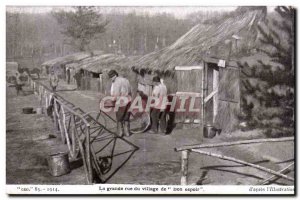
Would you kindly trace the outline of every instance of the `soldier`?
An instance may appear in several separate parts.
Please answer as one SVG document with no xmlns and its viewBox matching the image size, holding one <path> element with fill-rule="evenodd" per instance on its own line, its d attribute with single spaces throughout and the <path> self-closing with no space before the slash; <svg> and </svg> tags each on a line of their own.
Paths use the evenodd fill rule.
<svg viewBox="0 0 300 200">
<path fill-rule="evenodd" d="M 22 88 L 22 84 L 23 84 L 21 80 L 21 75 L 18 73 L 16 73 L 16 77 L 14 78 L 16 78 L 15 82 L 16 84 L 15 85 L 17 97 L 19 94 L 21 90 L 24 96 L 24 92 Z"/>
<path fill-rule="evenodd" d="M 151 121 L 151 130 L 148 132 L 154 134 L 158 133 L 158 127 L 160 124 L 161 131 L 162 129 L 165 135 L 166 127 L 166 114 L 165 110 L 166 110 L 165 98 L 167 98 L 167 90 L 166 85 L 162 82 L 158 76 L 154 76 L 156 77 L 153 77 L 153 83 L 154 85 L 152 93 L 152 97 L 156 98 L 157 99 L 157 103 L 151 109 L 151 115 L 150 113 Z"/>
<path fill-rule="evenodd" d="M 49 78 L 50 85 L 52 89 L 53 92 L 56 92 L 56 89 L 58 85 L 59 80 L 58 76 L 54 73 L 54 70 L 52 70 Z"/>
<path fill-rule="evenodd" d="M 129 120 L 130 112 L 129 114 L 128 110 L 130 106 L 131 96 L 132 93 L 131 88 L 129 81 L 126 78 L 122 77 L 121 78 L 115 70 L 111 70 L 108 72 L 108 76 L 111 80 L 112 81 L 111 88 L 110 92 L 111 96 L 115 97 L 116 101 L 115 100 L 115 105 L 118 109 L 116 110 L 117 128 L 119 136 L 122 137 L 125 133 L 125 136 L 130 136 L 130 130 L 129 132 L 130 127 Z M 119 97 L 127 97 L 125 98 L 129 101 L 118 101 Z"/>
</svg>

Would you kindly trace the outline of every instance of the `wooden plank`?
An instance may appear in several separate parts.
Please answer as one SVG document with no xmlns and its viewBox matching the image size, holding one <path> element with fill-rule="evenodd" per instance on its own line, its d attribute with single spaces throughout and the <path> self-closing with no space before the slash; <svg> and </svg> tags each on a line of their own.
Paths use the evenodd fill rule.
<svg viewBox="0 0 300 200">
<path fill-rule="evenodd" d="M 206 103 L 213 97 L 217 94 L 218 90 L 214 90 L 214 91 L 210 93 L 206 98 L 205 96 L 204 103 Z"/>
<path fill-rule="evenodd" d="M 60 113 L 58 111 L 57 104 L 59 104 L 55 98 L 54 103 L 54 108 L 56 116 L 56 117 L 58 124 L 59 130 L 61 134 L 62 143 L 65 144 L 65 140 L 66 140 L 64 133 L 64 131 L 62 125 Z"/>
<path fill-rule="evenodd" d="M 239 101 L 237 101 L 229 99 L 219 99 L 219 101 L 229 102 L 233 103 L 237 103 L 238 105 Z"/>
<path fill-rule="evenodd" d="M 85 152 L 81 141 L 79 137 L 75 126 L 74 125 L 75 136 L 78 142 L 80 151 L 81 153 L 82 158 L 83 162 L 84 169 L 86 177 L 87 183 L 89 184 L 91 183 L 89 177 L 89 173 L 87 163 Z M 75 120 L 75 116 L 73 116 L 74 118 L 74 122 Z"/>
<path fill-rule="evenodd" d="M 261 166 L 259 165 L 254 164 L 241 160 L 231 157 L 209 152 L 202 151 L 197 149 L 191 149 L 192 152 L 198 153 L 200 154 L 209 156 L 218 158 L 224 160 L 226 160 L 234 162 L 245 165 L 261 170 L 275 175 L 288 180 L 293 181 L 294 181 L 294 178 L 288 176 L 275 171 Z"/>
<path fill-rule="evenodd" d="M 219 79 L 219 71 L 214 69 L 213 70 L 213 90 L 217 92 L 216 93 L 213 97 L 213 123 L 215 123 L 215 121 L 218 111 L 218 95 Z"/>
<path fill-rule="evenodd" d="M 177 66 L 176 65 L 175 70 L 179 71 L 183 71 L 196 70 L 202 70 L 203 68 L 203 66 Z"/>
<path fill-rule="evenodd" d="M 88 174 L 89 183 L 92 183 L 93 181 L 93 172 L 91 158 L 91 153 L 90 149 L 91 145 L 90 140 L 90 126 L 86 126 L 86 160 L 87 164 Z"/>
<path fill-rule="evenodd" d="M 222 147 L 229 146 L 247 144 L 259 143 L 272 142 L 281 142 L 290 141 L 294 141 L 294 137 L 282 137 L 284 138 L 280 138 L 262 139 L 256 139 L 239 141 L 229 142 L 225 142 L 213 144 L 203 144 L 187 145 L 177 148 L 175 148 L 175 151 L 180 151 L 193 149 L 206 148 Z"/>
<path fill-rule="evenodd" d="M 264 185 L 271 181 L 278 176 L 274 175 L 264 180 L 257 184 L 260 185 Z M 293 166 L 294 164 L 294 162 L 292 163 L 279 171 L 278 172 L 280 173 L 284 173 L 289 170 L 289 168 Z"/>
<path fill-rule="evenodd" d="M 176 92 L 176 95 L 179 96 L 191 96 L 198 97 L 202 97 L 201 94 L 202 93 L 192 92 Z"/>
<path fill-rule="evenodd" d="M 64 132 L 67 144 L 67 148 L 68 147 L 71 158 L 74 158 L 74 152 L 71 150 L 73 150 L 71 144 L 69 136 L 69 133 L 66 126 L 66 118 L 65 113 L 64 106 L 61 105 L 61 107 L 63 118 L 63 125 L 64 131 L 62 132 Z"/>
</svg>

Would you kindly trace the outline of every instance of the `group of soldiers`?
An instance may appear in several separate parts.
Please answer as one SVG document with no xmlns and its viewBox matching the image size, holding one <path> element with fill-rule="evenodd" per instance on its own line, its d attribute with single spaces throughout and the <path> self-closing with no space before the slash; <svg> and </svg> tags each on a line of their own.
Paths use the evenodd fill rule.
<svg viewBox="0 0 300 200">
<path fill-rule="evenodd" d="M 163 98 L 167 96 L 167 88 L 159 76 L 154 76 L 151 81 L 151 90 L 147 90 L 149 85 L 144 84 L 143 81 L 139 81 L 138 86 L 138 90 L 137 92 L 144 100 L 148 98 L 149 94 L 154 97 L 158 99 L 158 103 L 151 108 L 150 116 L 151 120 L 151 127 L 148 133 L 154 134 L 158 133 L 158 126 L 162 126 L 161 130 L 166 130 L 166 117 L 165 113 L 166 106 L 162 102 Z M 130 84 L 129 80 L 121 76 L 114 70 L 110 70 L 107 75 L 111 81 L 111 87 L 109 92 L 112 97 L 116 97 L 123 96 L 132 97 L 132 88 Z M 126 136 L 130 136 L 130 125 L 129 121 L 130 115 L 129 109 L 131 101 L 129 101 L 122 105 L 118 105 L 118 110 L 116 111 L 117 131 L 120 137 Z M 51 71 L 49 78 L 50 85 L 53 91 L 55 92 L 58 85 L 59 79 L 55 72 Z M 143 80 L 145 74 L 141 70 L 141 77 Z M 165 131 L 161 134 L 166 134 Z"/>
<path fill-rule="evenodd" d="M 161 130 L 163 130 L 162 134 L 166 135 L 166 106 L 163 102 L 163 100 L 167 95 L 167 88 L 163 81 L 159 76 L 154 76 L 152 79 L 152 87 L 149 91 L 149 85 L 144 83 L 143 81 L 139 81 L 138 86 L 138 90 L 137 92 L 146 102 L 150 91 L 152 97 L 157 98 L 158 102 L 151 107 L 150 118 L 151 116 L 151 127 L 148 133 L 154 134 L 158 134 L 158 127 L 161 126 Z M 131 97 L 132 93 L 130 82 L 126 78 L 119 76 L 115 70 L 110 70 L 108 73 L 108 77 L 112 80 L 110 95 L 114 97 L 122 96 L 126 96 Z M 119 136 L 130 136 L 129 119 L 130 114 L 128 110 L 130 106 L 130 101 L 126 102 L 128 103 L 117 107 L 119 108 L 116 113 L 117 125 L 118 132 Z M 140 75 L 141 75 L 140 79 L 145 79 L 145 74 L 142 70 Z"/>
</svg>

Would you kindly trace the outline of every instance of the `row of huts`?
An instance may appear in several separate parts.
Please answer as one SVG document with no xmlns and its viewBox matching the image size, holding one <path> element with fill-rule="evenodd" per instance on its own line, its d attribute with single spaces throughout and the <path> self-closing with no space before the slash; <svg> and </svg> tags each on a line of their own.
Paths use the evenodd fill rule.
<svg viewBox="0 0 300 200">
<path fill-rule="evenodd" d="M 173 96 L 180 95 L 192 96 L 200 99 L 199 107 L 201 108 L 201 112 L 194 116 L 193 119 L 182 119 L 191 123 L 203 122 L 206 124 L 211 124 L 221 129 L 225 132 L 233 130 L 238 122 L 237 117 L 240 107 L 240 69 L 237 64 L 243 56 L 253 53 L 257 47 L 258 41 L 260 36 L 257 27 L 265 18 L 266 14 L 266 7 L 240 7 L 222 18 L 212 23 L 202 24 L 197 25 L 171 45 L 162 49 L 140 57 L 133 57 L 122 55 L 109 54 L 99 51 L 88 53 L 79 53 L 48 61 L 42 64 L 45 73 L 49 73 L 49 69 L 56 69 L 65 80 L 68 72 L 73 77 L 78 72 L 82 78 L 83 89 L 93 90 L 105 93 L 108 91 L 109 83 L 105 72 L 111 69 L 115 69 L 122 75 L 128 78 L 136 91 L 138 77 L 141 71 L 146 72 L 147 76 L 153 76 L 157 74 L 162 78 L 168 89 L 168 93 Z M 147 84 L 152 87 L 151 81 Z M 71 74 L 68 70 L 72 70 Z"/>
</svg>

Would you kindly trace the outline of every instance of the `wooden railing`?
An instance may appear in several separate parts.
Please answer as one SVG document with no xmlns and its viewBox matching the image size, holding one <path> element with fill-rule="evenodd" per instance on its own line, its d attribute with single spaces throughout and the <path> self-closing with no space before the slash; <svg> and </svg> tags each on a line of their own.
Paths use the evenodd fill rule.
<svg viewBox="0 0 300 200">
<path fill-rule="evenodd" d="M 48 87 L 34 80 L 30 76 L 29 82 L 32 89 L 39 99 L 41 108 L 44 108 L 46 114 L 52 115 L 54 122 L 56 130 L 60 133 L 61 137 L 63 143 L 67 145 L 69 152 L 69 154 L 72 159 L 76 159 L 80 154 L 81 155 L 86 176 L 86 180 L 89 185 L 93 182 L 93 175 L 91 158 L 90 141 L 90 133 L 91 125 L 83 114 L 79 112 L 79 108 L 78 108 L 73 104 L 67 101 L 63 98 L 57 94 L 52 92 Z"/>
<path fill-rule="evenodd" d="M 230 161 L 261 170 L 268 173 L 272 174 L 272 176 L 263 180 L 257 184 L 259 185 L 263 185 L 268 183 L 274 179 L 280 177 L 278 178 L 283 178 L 290 181 L 294 181 L 294 178 L 291 177 L 284 174 L 286 171 L 294 165 L 294 161 L 286 167 L 278 171 L 275 171 L 262 166 L 251 163 L 232 157 L 201 150 L 201 149 L 221 147 L 225 147 L 237 145 L 242 145 L 258 143 L 281 142 L 290 141 L 294 141 L 294 137 L 282 137 L 284 138 L 262 139 L 258 139 L 238 141 L 209 144 L 202 144 L 188 145 L 176 148 L 175 147 L 175 151 L 181 152 L 181 185 L 188 185 L 188 162 L 190 153 L 195 153 L 220 159 Z"/>
<path fill-rule="evenodd" d="M 61 136 L 62 142 L 67 145 L 70 157 L 76 159 L 80 154 L 82 158 L 87 181 L 88 184 L 95 182 L 105 183 L 128 161 L 133 154 L 139 148 L 124 138 L 118 136 L 115 132 L 107 128 L 107 124 L 102 121 L 113 119 L 102 118 L 99 120 L 101 112 L 95 111 L 99 115 L 95 118 L 88 113 L 84 112 L 81 108 L 77 107 L 65 99 L 57 93 L 53 93 L 48 87 L 41 83 L 30 78 L 29 81 L 34 92 L 38 97 L 40 102 L 40 106 L 46 109 L 47 107 L 48 114 L 52 115 L 56 129 Z M 123 150 L 118 149 L 119 152 L 115 152 L 116 145 L 122 143 L 122 147 L 128 148 Z M 118 160 L 123 154 L 125 158 L 122 160 Z M 105 149 L 111 146 L 110 153 Z"/>
</svg>

